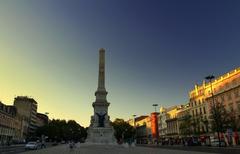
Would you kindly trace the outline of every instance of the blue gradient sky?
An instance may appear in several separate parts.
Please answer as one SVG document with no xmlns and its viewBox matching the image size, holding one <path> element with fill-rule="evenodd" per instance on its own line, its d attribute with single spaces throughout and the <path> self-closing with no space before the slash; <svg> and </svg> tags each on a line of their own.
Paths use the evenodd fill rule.
<svg viewBox="0 0 240 154">
<path fill-rule="evenodd" d="M 98 49 L 102 47 L 106 48 L 106 87 L 109 93 L 107 100 L 111 103 L 109 113 L 113 121 L 116 117 L 128 119 L 133 114 L 141 115 L 150 113 L 153 109 L 152 104 L 156 103 L 165 106 L 188 102 L 188 93 L 193 87 L 196 82 L 200 83 L 205 76 L 212 73 L 218 76 L 239 66 L 240 48 L 240 1 L 202 0 L 168 0 L 164 1 L 156 0 L 120 0 L 100 0 L 79 1 L 75 0 L 66 1 L 56 0 L 48 1 L 12 0 L 10 1 L 0 1 L 0 100 L 7 104 L 12 104 L 14 96 L 21 95 L 33 96 L 39 103 L 38 112 L 50 112 L 50 118 L 76 119 L 81 125 L 88 126 L 93 110 L 91 104 L 95 100 L 94 93 L 97 87 L 98 63 Z"/>
</svg>

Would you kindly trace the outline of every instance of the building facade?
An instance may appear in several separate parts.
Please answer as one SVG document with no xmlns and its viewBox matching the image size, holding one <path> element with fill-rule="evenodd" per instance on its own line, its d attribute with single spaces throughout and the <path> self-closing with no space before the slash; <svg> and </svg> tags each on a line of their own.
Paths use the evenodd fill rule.
<svg viewBox="0 0 240 154">
<path fill-rule="evenodd" d="M 153 142 L 157 142 L 159 140 L 159 136 L 158 121 L 158 117 L 159 113 L 158 112 L 154 112 L 152 113 L 151 114 L 151 118 L 150 116 L 151 120 L 151 126 L 152 140 Z"/>
<path fill-rule="evenodd" d="M 164 139 L 166 137 L 167 133 L 167 125 L 166 121 L 167 119 L 167 109 L 162 107 L 161 106 L 160 111 L 158 117 L 158 123 L 159 135 L 160 139 Z"/>
<path fill-rule="evenodd" d="M 166 113 L 167 113 L 167 117 L 166 121 L 167 125 L 167 137 L 170 138 L 174 138 L 179 136 L 179 128 L 178 117 L 177 117 L 179 112 L 181 111 L 182 106 L 180 105 L 178 106 L 174 106 L 168 109 Z"/>
<path fill-rule="evenodd" d="M 150 142 L 152 138 L 151 125 L 151 120 L 150 116 L 143 116 L 145 115 L 137 117 L 136 117 L 134 121 L 134 125 L 132 122 L 129 123 L 130 125 L 133 124 L 132 126 L 136 125 L 135 126 L 136 130 L 136 140 L 138 144 L 146 144 Z"/>
<path fill-rule="evenodd" d="M 23 120 L 23 128 L 22 128 L 24 136 L 25 135 L 32 136 L 35 132 L 37 128 L 37 102 L 32 98 L 31 98 L 24 96 L 19 96 L 14 99 L 14 106 L 16 107 L 18 116 Z"/>
<path fill-rule="evenodd" d="M 227 110 L 233 112 L 234 112 L 235 116 L 239 119 L 240 111 L 240 92 L 239 88 L 240 84 L 240 68 L 238 68 L 225 74 L 213 80 L 211 83 L 203 81 L 202 85 L 195 85 L 195 88 L 189 92 L 189 97 L 190 113 L 193 118 L 195 121 L 196 126 L 192 128 L 195 130 L 193 131 L 198 133 L 199 134 L 207 134 L 211 131 L 209 129 L 210 113 L 211 109 L 212 97 L 211 84 L 213 90 L 214 100 L 217 102 L 222 102 Z"/>
<path fill-rule="evenodd" d="M 188 103 L 184 105 L 177 105 L 167 108 L 160 107 L 160 112 L 158 116 L 158 121 L 159 133 L 160 141 L 164 141 L 166 139 L 171 138 L 175 138 L 181 136 L 180 133 L 180 126 L 183 121 L 184 121 L 184 117 L 188 114 L 189 110 L 189 106 Z"/>
<path fill-rule="evenodd" d="M 46 114 L 38 113 L 37 114 L 37 121 L 36 125 L 38 128 L 48 124 L 49 119 L 47 115 Z"/>
<path fill-rule="evenodd" d="M 22 140 L 21 131 L 21 122 L 19 118 L 18 119 L 16 109 L 14 106 L 10 106 L 6 105 L 1 102 L 0 103 L 0 145 L 5 145 L 10 144 L 13 142 L 20 142 L 18 141 Z"/>
</svg>

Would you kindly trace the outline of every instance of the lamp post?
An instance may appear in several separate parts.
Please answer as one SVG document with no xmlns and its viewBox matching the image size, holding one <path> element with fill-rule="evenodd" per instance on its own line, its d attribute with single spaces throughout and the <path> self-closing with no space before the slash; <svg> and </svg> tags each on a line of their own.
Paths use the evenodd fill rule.
<svg viewBox="0 0 240 154">
<path fill-rule="evenodd" d="M 211 96 L 213 105 L 212 105 L 214 113 L 215 115 L 216 113 L 216 105 L 214 100 L 214 96 L 212 84 L 212 80 L 216 77 L 213 75 L 208 75 L 210 76 L 206 76 L 205 79 L 208 80 L 209 80 L 211 89 Z M 220 138 L 219 125 L 218 121 L 216 121 L 217 132 L 219 143 L 219 148 L 221 145 Z"/>
<path fill-rule="evenodd" d="M 157 112 L 156 108 L 158 105 L 159 104 L 154 104 L 151 106 L 154 106 L 155 112 Z"/>
</svg>

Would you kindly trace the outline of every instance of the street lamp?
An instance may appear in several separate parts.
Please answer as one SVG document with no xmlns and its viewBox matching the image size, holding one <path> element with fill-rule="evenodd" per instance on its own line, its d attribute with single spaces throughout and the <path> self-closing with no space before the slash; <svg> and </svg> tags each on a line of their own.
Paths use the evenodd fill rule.
<svg viewBox="0 0 240 154">
<path fill-rule="evenodd" d="M 158 104 L 154 104 L 151 106 L 154 106 L 155 110 L 156 113 L 157 111 L 156 106 L 157 108 Z"/>
<path fill-rule="evenodd" d="M 215 113 L 213 114 L 216 114 L 216 105 L 214 99 L 214 94 L 212 84 L 212 80 L 216 77 L 213 75 L 208 75 L 210 76 L 206 76 L 205 79 L 208 80 L 209 80 L 211 89 L 211 96 L 213 105 L 212 106 Z M 219 143 L 219 148 L 221 145 L 220 138 L 219 127 L 219 123 L 217 122 L 216 121 L 217 131 Z"/>
</svg>

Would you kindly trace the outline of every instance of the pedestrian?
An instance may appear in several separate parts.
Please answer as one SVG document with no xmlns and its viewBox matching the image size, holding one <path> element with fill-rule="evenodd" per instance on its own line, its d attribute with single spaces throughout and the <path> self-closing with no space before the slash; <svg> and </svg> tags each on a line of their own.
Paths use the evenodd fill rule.
<svg viewBox="0 0 240 154">
<path fill-rule="evenodd" d="M 46 148 L 46 146 L 44 142 L 42 140 L 41 144 L 41 148 Z"/>
</svg>

